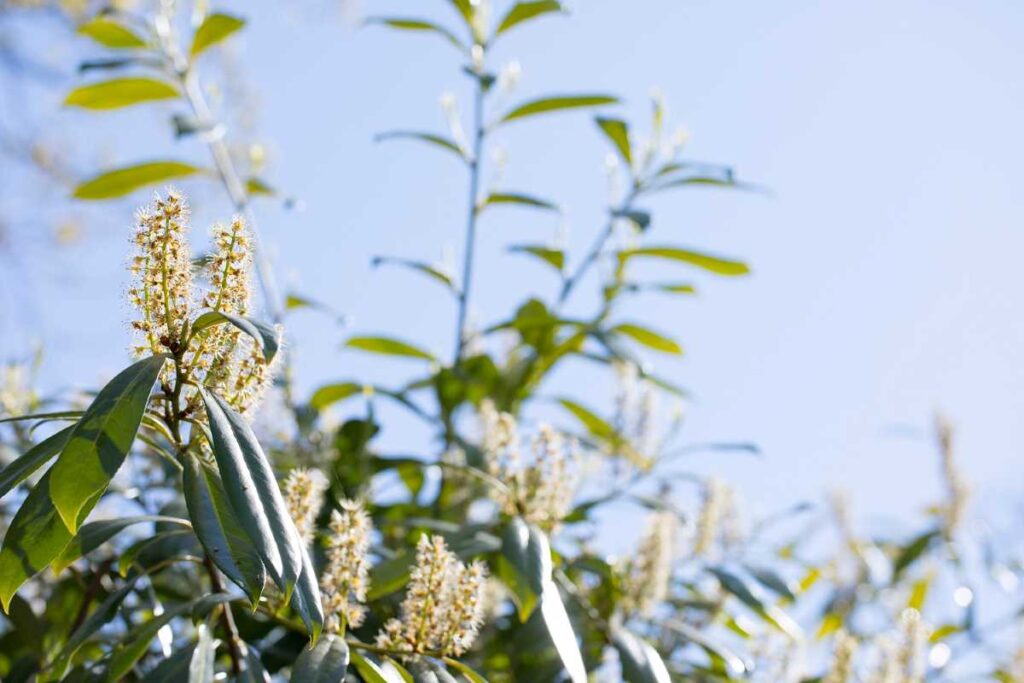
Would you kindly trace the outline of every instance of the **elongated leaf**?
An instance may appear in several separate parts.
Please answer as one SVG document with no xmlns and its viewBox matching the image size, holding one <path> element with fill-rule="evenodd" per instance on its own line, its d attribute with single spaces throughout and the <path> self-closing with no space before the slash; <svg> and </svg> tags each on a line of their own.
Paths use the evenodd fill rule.
<svg viewBox="0 0 1024 683">
<path fill-rule="evenodd" d="M 415 140 L 436 146 L 452 153 L 464 160 L 466 156 L 461 148 L 452 140 L 440 135 L 425 132 L 400 130 L 398 131 L 391 131 L 377 135 L 375 141 L 384 141 L 398 139 L 406 139 Z"/>
<path fill-rule="evenodd" d="M 159 79 L 139 77 L 125 77 L 100 82 L 78 87 L 71 91 L 64 101 L 64 105 L 93 110 L 105 110 L 121 108 L 142 103 L 179 98 L 180 92 L 174 85 Z"/>
<path fill-rule="evenodd" d="M 188 680 L 189 668 L 196 649 L 196 644 L 192 644 L 175 652 L 168 658 L 164 660 L 150 671 L 145 674 L 145 683 L 181 683 Z"/>
<path fill-rule="evenodd" d="M 612 328 L 612 332 L 624 335 L 649 348 L 666 353 L 680 355 L 684 352 L 682 347 L 672 339 L 648 328 L 633 324 L 621 324 Z"/>
<path fill-rule="evenodd" d="M 303 546 L 302 550 L 302 570 L 291 597 L 291 606 L 299 615 L 306 627 L 312 642 L 317 643 L 324 623 L 324 615 L 320 598 L 320 592 L 315 569 L 313 565 L 308 551 Z"/>
<path fill-rule="evenodd" d="M 4 611 L 8 611 L 11 599 L 22 584 L 50 564 L 64 549 L 71 540 L 72 534 L 68 531 L 54 507 L 50 497 L 50 472 L 46 472 L 28 495 L 15 515 L 6 533 L 0 553 L 0 598 Z"/>
<path fill-rule="evenodd" d="M 197 628 L 198 634 L 197 644 L 190 661 L 188 672 L 188 683 L 213 683 L 215 672 L 216 645 L 209 628 L 205 623 L 200 623 Z"/>
<path fill-rule="evenodd" d="M 533 100 L 520 105 L 509 112 L 502 118 L 502 122 L 507 122 L 549 112 L 580 108 L 614 104 L 618 102 L 618 98 L 607 95 L 566 95 L 562 96 L 552 96 Z"/>
<path fill-rule="evenodd" d="M 375 267 L 382 265 L 399 265 L 425 274 L 446 286 L 449 290 L 454 291 L 456 290 L 454 283 L 450 275 L 444 272 L 438 268 L 422 262 L 399 258 L 377 256 L 372 261 L 372 265 Z"/>
<path fill-rule="evenodd" d="M 346 672 L 349 660 L 349 648 L 344 639 L 333 634 L 329 634 L 320 639 L 318 643 L 311 649 L 304 650 L 300 655 L 292 668 L 291 683 L 343 683 L 346 677 Z"/>
<path fill-rule="evenodd" d="M 101 390 L 74 428 L 62 452 L 50 472 L 50 496 L 67 529 L 74 533 L 108 486 L 133 444 L 155 383 L 165 360 L 165 356 L 154 356 L 139 361 L 117 375 Z"/>
<path fill-rule="evenodd" d="M 246 22 L 240 18 L 222 13 L 215 13 L 207 16 L 196 31 L 190 52 L 193 57 L 225 39 L 243 27 Z"/>
<path fill-rule="evenodd" d="M 924 553 L 941 534 L 939 530 L 932 529 L 912 539 L 908 544 L 901 548 L 893 563 L 893 582 L 894 584 L 906 569 L 924 554 Z"/>
<path fill-rule="evenodd" d="M 558 590 L 552 581 L 548 580 L 543 588 L 540 610 L 543 622 L 567 674 L 572 683 L 587 683 L 587 674 L 583 660 L 573 628 Z"/>
<path fill-rule="evenodd" d="M 528 524 L 521 517 L 515 517 L 509 521 L 502 536 L 501 556 L 498 567 L 499 575 L 512 592 L 517 606 L 520 620 L 525 623 L 541 598 L 545 586 L 550 581 L 552 570 L 551 553 L 547 537 L 538 529 Z"/>
<path fill-rule="evenodd" d="M 381 659 L 371 654 L 364 654 L 354 649 L 350 651 L 350 660 L 353 666 L 366 683 L 405 683 L 406 679 L 398 665 L 390 659 L 385 658 Z"/>
<path fill-rule="evenodd" d="M 493 193 L 488 196 L 484 202 L 484 206 L 503 204 L 511 204 L 551 211 L 559 211 L 559 207 L 555 204 L 547 200 L 520 193 Z"/>
<path fill-rule="evenodd" d="M 128 583 L 116 591 L 110 594 L 74 632 L 56 658 L 51 666 L 54 677 L 59 679 L 63 676 L 72 658 L 85 642 L 115 617 L 122 603 L 129 593 L 134 589 L 135 579 L 131 579 Z"/>
<path fill-rule="evenodd" d="M 86 36 L 105 47 L 113 49 L 134 49 L 146 47 L 146 41 L 125 25 L 107 16 L 98 16 L 78 27 L 77 33 Z"/>
<path fill-rule="evenodd" d="M 206 553 L 221 572 L 248 596 L 253 607 L 257 604 L 265 586 L 266 570 L 257 549 L 248 536 L 243 525 L 231 507 L 223 483 L 218 474 L 194 457 L 187 457 L 184 462 L 183 483 L 184 498 L 197 536 Z"/>
<path fill-rule="evenodd" d="M 219 467 L 229 502 L 244 529 L 256 546 L 269 575 L 289 599 L 302 570 L 303 552 L 302 544 L 282 497 L 272 470 L 248 422 L 217 395 L 204 390 L 202 394 L 208 415 L 214 455 Z"/>
<path fill-rule="evenodd" d="M 652 257 L 681 262 L 702 268 L 716 274 L 727 276 L 737 276 L 749 273 L 749 267 L 741 262 L 721 257 L 680 248 L 668 247 L 647 247 L 619 252 L 620 261 L 637 257 Z"/>
<path fill-rule="evenodd" d="M 724 589 L 736 597 L 749 608 L 767 622 L 781 631 L 792 637 L 800 637 L 800 630 L 797 624 L 782 610 L 774 605 L 766 603 L 756 595 L 744 579 L 737 575 L 721 567 L 713 567 L 708 570 L 718 579 Z"/>
<path fill-rule="evenodd" d="M 521 23 L 538 16 L 549 13 L 564 11 L 561 3 L 554 0 L 523 0 L 513 5 L 501 21 L 496 31 L 496 35 L 500 35 Z"/>
<path fill-rule="evenodd" d="M 442 663 L 432 658 L 426 657 L 420 657 L 410 661 L 409 670 L 412 676 L 413 683 L 458 683 L 454 677 L 449 673 Z"/>
<path fill-rule="evenodd" d="M 559 399 L 559 403 L 565 408 L 593 435 L 602 439 L 609 439 L 614 438 L 615 432 L 610 424 L 588 408 L 577 402 L 569 399 Z"/>
<path fill-rule="evenodd" d="M 563 250 L 546 247 L 539 245 L 527 245 L 514 245 L 509 247 L 509 251 L 515 253 L 524 253 L 532 255 L 540 259 L 560 272 L 564 269 L 565 263 L 565 254 Z"/>
<path fill-rule="evenodd" d="M 632 165 L 632 156 L 628 125 L 624 120 L 616 118 L 596 117 L 595 120 L 597 124 L 614 146 L 628 167 Z"/>
<path fill-rule="evenodd" d="M 620 627 L 614 630 L 612 641 L 619 655 L 624 680 L 630 683 L 670 683 L 671 679 L 669 673 L 661 656 L 649 643 L 625 629 Z"/>
<path fill-rule="evenodd" d="M 209 311 L 199 316 L 193 323 L 192 330 L 193 335 L 216 324 L 229 323 L 250 336 L 261 350 L 267 363 L 272 361 L 280 347 L 280 332 L 274 325 L 248 317 L 240 316 L 217 311 Z"/>
<path fill-rule="evenodd" d="M 146 186 L 189 176 L 200 172 L 199 168 L 189 164 L 175 161 L 154 161 L 106 171 L 77 186 L 73 196 L 78 199 L 97 200 L 119 197 Z"/>
<path fill-rule="evenodd" d="M 24 454 L 7 465 L 0 473 L 0 499 L 26 479 L 63 449 L 75 426 L 71 426 L 63 429 L 34 446 Z"/>
<path fill-rule="evenodd" d="M 136 524 L 160 522 L 181 525 L 187 528 L 191 526 L 187 520 L 174 517 L 155 515 L 144 515 L 98 521 L 86 524 L 82 526 L 77 534 L 53 563 L 53 572 L 58 574 L 80 557 L 96 549 L 122 531 Z"/>
<path fill-rule="evenodd" d="M 346 347 L 357 349 L 373 353 L 418 358 L 432 361 L 436 358 L 430 353 L 403 341 L 391 338 L 379 336 L 358 336 L 350 338 L 345 344 Z"/>
<path fill-rule="evenodd" d="M 361 392 L 364 385 L 354 382 L 342 382 L 323 386 L 316 390 L 310 400 L 310 405 L 317 410 L 322 410 L 330 405 L 344 400 Z"/>
<path fill-rule="evenodd" d="M 446 666 L 457 671 L 471 683 L 489 683 L 483 676 L 467 665 L 455 659 L 445 657 L 442 660 Z"/>
<path fill-rule="evenodd" d="M 436 23 L 422 19 L 405 17 L 371 17 L 364 22 L 369 25 L 377 24 L 396 29 L 410 31 L 432 33 L 442 37 L 457 48 L 464 51 L 465 47 L 456 35 L 448 29 Z"/>
<path fill-rule="evenodd" d="M 747 673 L 747 666 L 740 657 L 731 650 L 707 637 L 703 632 L 683 622 L 671 619 L 665 621 L 664 625 L 668 628 L 675 631 L 702 648 L 712 660 L 720 664 L 723 671 L 736 679 Z"/>
</svg>

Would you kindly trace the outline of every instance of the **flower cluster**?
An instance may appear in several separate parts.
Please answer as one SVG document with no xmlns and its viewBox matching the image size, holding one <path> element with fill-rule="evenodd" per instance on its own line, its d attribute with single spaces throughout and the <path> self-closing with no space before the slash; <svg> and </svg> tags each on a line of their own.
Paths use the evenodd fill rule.
<svg viewBox="0 0 1024 683">
<path fill-rule="evenodd" d="M 941 510 L 943 533 L 947 539 L 951 539 L 961 523 L 965 513 L 969 497 L 969 487 L 955 462 L 953 445 L 954 431 L 952 424 L 942 415 L 937 415 L 935 419 L 935 430 L 941 458 L 941 470 L 943 482 L 946 490 L 946 501 Z"/>
<path fill-rule="evenodd" d="M 338 633 L 343 632 L 346 626 L 357 627 L 361 625 L 365 617 L 364 603 L 369 585 L 369 560 L 368 555 L 372 525 L 371 519 L 360 503 L 350 500 L 342 500 L 338 511 L 333 509 L 329 525 L 330 534 L 327 539 L 327 564 L 322 574 L 320 584 L 326 620 L 325 627 L 328 632 Z"/>
<path fill-rule="evenodd" d="M 296 468 L 290 471 L 284 482 L 282 487 L 287 508 L 303 542 L 307 548 L 311 545 L 314 537 L 316 519 L 324 502 L 324 493 L 327 483 L 319 471 L 302 468 Z"/>
<path fill-rule="evenodd" d="M 190 410 L 199 410 L 201 401 L 191 386 L 202 385 L 214 390 L 238 411 L 245 413 L 255 406 L 271 381 L 273 369 L 254 340 L 228 324 L 214 324 L 199 328 L 194 324 L 202 313 L 213 311 L 236 316 L 248 315 L 250 306 L 252 246 L 244 221 L 238 216 L 228 226 L 216 225 L 213 229 L 213 249 L 203 268 L 208 288 L 200 297 L 193 282 L 193 268 L 187 236 L 189 212 L 186 201 L 173 190 L 164 197 L 156 197 L 151 207 L 137 213 L 136 252 L 131 261 L 134 282 L 128 291 L 128 299 L 139 313 L 132 325 L 141 338 L 134 348 L 136 355 L 167 353 L 175 357 L 180 381 L 186 385 L 185 399 Z M 170 384 L 172 368 L 165 368 L 165 383 Z"/>
<path fill-rule="evenodd" d="M 735 495 L 731 487 L 721 479 L 713 477 L 706 481 L 703 488 L 701 508 L 698 515 L 693 551 L 696 556 L 702 556 L 710 554 L 720 541 L 728 543 L 736 539 L 738 535 Z"/>
<path fill-rule="evenodd" d="M 657 406 L 657 393 L 649 382 L 640 378 L 640 371 L 636 364 L 628 361 L 618 361 L 613 365 L 616 378 L 615 408 L 612 426 L 624 441 L 619 450 L 628 461 L 642 470 L 649 470 L 653 465 L 660 446 L 660 440 L 656 434 Z"/>
<path fill-rule="evenodd" d="M 620 565 L 622 592 L 621 606 L 626 615 L 641 614 L 649 614 L 654 607 L 665 600 L 669 592 L 675 549 L 675 540 L 679 526 L 678 519 L 674 513 L 667 511 L 657 511 L 650 516 L 647 530 L 634 555 Z"/>
<path fill-rule="evenodd" d="M 465 566 L 448 550 L 442 537 L 423 535 L 417 545 L 416 565 L 411 574 L 406 595 L 400 608 L 400 618 L 387 621 L 375 640 L 378 647 L 409 655 L 428 654 L 448 656 L 459 656 L 471 646 L 482 624 L 483 598 L 487 575 L 485 564 L 476 561 Z"/>
<path fill-rule="evenodd" d="M 831 665 L 828 674 L 822 679 L 822 683 L 847 683 L 852 680 L 854 665 L 854 660 L 858 646 L 857 639 L 841 628 L 835 635 L 835 642 Z"/>
<path fill-rule="evenodd" d="M 580 457 L 578 447 L 574 440 L 568 440 L 548 425 L 541 425 L 531 443 L 532 460 L 527 465 L 522 458 L 517 422 L 512 415 L 498 411 L 489 400 L 481 403 L 480 416 L 483 427 L 482 448 L 489 473 L 504 484 L 506 489 L 492 490 L 492 495 L 505 514 L 522 516 L 526 521 L 548 531 L 555 529 L 570 509 L 577 483 Z"/>
</svg>

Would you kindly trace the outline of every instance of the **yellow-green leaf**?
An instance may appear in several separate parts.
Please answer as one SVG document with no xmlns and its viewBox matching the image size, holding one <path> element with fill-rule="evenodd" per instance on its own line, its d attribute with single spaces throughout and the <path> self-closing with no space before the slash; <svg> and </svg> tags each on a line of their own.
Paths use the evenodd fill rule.
<svg viewBox="0 0 1024 683">
<path fill-rule="evenodd" d="M 77 199 L 95 200 L 106 199 L 123 196 L 143 187 L 173 179 L 186 177 L 198 173 L 201 169 L 190 164 L 174 161 L 154 161 L 106 171 L 84 182 L 75 188 L 74 195 Z"/>
<path fill-rule="evenodd" d="M 667 247 L 647 247 L 619 252 L 620 262 L 634 257 L 651 257 L 658 258 L 686 263 L 720 275 L 729 276 L 738 276 L 747 274 L 750 270 L 748 266 L 742 262 L 722 257 L 681 248 Z"/>
<path fill-rule="evenodd" d="M 551 96 L 530 101 L 518 106 L 509 112 L 502 118 L 502 122 L 507 122 L 547 112 L 586 107 L 614 104 L 619 101 L 617 97 L 606 95 L 572 95 L 568 96 Z"/>
<path fill-rule="evenodd" d="M 613 328 L 612 331 L 629 337 L 635 341 L 649 348 L 671 354 L 683 354 L 683 349 L 679 344 L 670 338 L 648 328 L 633 324 L 622 324 Z"/>
<path fill-rule="evenodd" d="M 88 37 L 107 48 L 116 49 L 134 49 L 146 47 L 146 41 L 129 28 L 107 16 L 99 16 L 81 25 L 78 29 L 78 33 Z"/>
<path fill-rule="evenodd" d="M 243 27 L 246 22 L 242 19 L 225 13 L 216 13 L 208 15 L 196 31 L 190 52 L 193 57 L 225 39 Z"/>
<path fill-rule="evenodd" d="M 496 31 L 496 35 L 500 35 L 521 23 L 538 16 L 549 13 L 564 11 L 561 3 L 554 0 L 525 0 L 516 3 L 503 18 Z"/>
<path fill-rule="evenodd" d="M 628 125 L 623 120 L 615 118 L 597 117 L 595 119 L 597 124 L 612 143 L 628 166 L 632 164 L 632 159 Z"/>
<path fill-rule="evenodd" d="M 435 357 L 431 353 L 405 342 L 391 338 L 376 336 L 357 336 L 349 339 L 346 343 L 347 347 L 384 355 L 393 355 L 417 358 L 433 361 Z"/>
<path fill-rule="evenodd" d="M 550 248 L 539 245 L 514 245 L 509 247 L 509 251 L 515 253 L 526 253 L 534 256 L 542 260 L 557 270 L 561 272 L 565 265 L 565 254 L 563 250 Z"/>
<path fill-rule="evenodd" d="M 148 102 L 175 99 L 180 96 L 180 91 L 173 85 L 160 79 L 137 77 L 127 77 L 104 81 L 75 88 L 67 96 L 64 102 L 65 106 L 73 106 L 93 110 L 105 110 L 121 108 Z"/>
</svg>

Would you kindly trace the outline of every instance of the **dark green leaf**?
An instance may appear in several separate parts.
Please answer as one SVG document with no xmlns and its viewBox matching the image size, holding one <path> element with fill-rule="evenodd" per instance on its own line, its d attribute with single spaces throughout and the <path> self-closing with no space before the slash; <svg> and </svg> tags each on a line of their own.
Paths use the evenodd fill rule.
<svg viewBox="0 0 1024 683">
<path fill-rule="evenodd" d="M 120 108 L 148 102 L 179 98 L 180 92 L 174 85 L 159 79 L 140 77 L 124 77 L 78 87 L 71 91 L 64 101 L 64 105 L 93 110 L 106 110 Z"/>
<path fill-rule="evenodd" d="M 522 104 L 508 112 L 500 121 L 507 122 L 543 113 L 577 108 L 598 106 L 618 103 L 618 98 L 607 95 L 570 95 L 566 96 L 554 96 L 536 99 Z"/>
<path fill-rule="evenodd" d="M 244 26 L 245 21 L 237 17 L 222 13 L 215 13 L 207 16 L 196 31 L 190 52 L 193 57 L 225 39 Z"/>
<path fill-rule="evenodd" d="M 553 12 L 562 12 L 563 8 L 560 3 L 554 0 L 522 0 L 513 5 L 500 23 L 496 31 L 496 35 L 500 35 L 521 23 L 538 16 Z"/>
<path fill-rule="evenodd" d="M 428 352 L 405 342 L 392 338 L 377 336 L 357 336 L 351 338 L 345 343 L 346 347 L 353 348 L 369 352 L 386 355 L 394 355 L 434 361 L 435 357 Z"/>
<path fill-rule="evenodd" d="M 619 252 L 620 261 L 637 257 L 653 257 L 681 262 L 696 266 L 714 273 L 726 276 L 737 276 L 749 273 L 749 267 L 744 263 L 712 255 L 675 247 L 646 247 Z"/>
<path fill-rule="evenodd" d="M 409 662 L 409 671 L 412 675 L 412 679 L 414 683 L 458 683 L 454 677 L 447 671 L 443 664 L 432 658 L 426 657 L 419 657 Z"/>
<path fill-rule="evenodd" d="M 279 349 L 280 343 L 280 332 L 276 326 L 252 318 L 215 311 L 209 311 L 199 316 L 192 325 L 192 335 L 212 326 L 223 323 L 229 323 L 250 336 L 261 350 L 267 364 L 272 361 Z"/>
<path fill-rule="evenodd" d="M 186 177 L 201 172 L 199 168 L 189 164 L 173 161 L 156 161 L 143 163 L 104 172 L 77 186 L 74 192 L 74 197 L 79 199 L 96 200 L 120 197 L 140 188 L 174 179 Z"/>
<path fill-rule="evenodd" d="M 51 470 L 50 493 L 53 503 L 69 531 L 75 532 L 104 492 L 132 446 L 139 428 L 154 385 L 165 360 L 165 356 L 154 356 L 139 361 L 117 375 L 101 390 L 75 426 L 61 454 Z"/>
<path fill-rule="evenodd" d="M 518 608 L 520 620 L 525 623 L 540 599 L 546 584 L 550 581 L 552 570 L 551 552 L 547 538 L 539 529 L 527 524 L 521 517 L 513 517 L 508 523 L 502 535 L 501 557 L 499 561 L 499 575 L 512 592 Z"/>
<path fill-rule="evenodd" d="M 302 547 L 302 571 L 291 597 L 291 604 L 293 608 L 299 615 L 306 627 L 311 641 L 317 642 L 324 623 L 324 614 L 321 604 L 319 587 L 315 570 L 308 551 Z"/>
<path fill-rule="evenodd" d="M 940 530 L 930 530 L 920 535 L 913 539 L 906 545 L 900 549 L 899 553 L 893 563 L 893 583 L 895 583 L 906 569 L 924 554 L 924 553 L 941 534 Z"/>
<path fill-rule="evenodd" d="M 345 680 L 349 659 L 349 648 L 344 639 L 333 634 L 328 634 L 319 640 L 317 644 L 311 649 L 304 650 L 300 655 L 292 668 L 291 683 L 341 683 Z"/>
<path fill-rule="evenodd" d="M 24 454 L 8 464 L 0 473 L 0 499 L 7 494 L 62 450 L 75 426 L 69 426 L 57 432 L 31 448 Z"/>
<path fill-rule="evenodd" d="M 82 526 L 77 534 L 53 563 L 53 572 L 58 574 L 80 557 L 87 554 L 115 536 L 125 529 L 136 524 L 145 523 L 161 522 L 180 525 L 187 527 L 191 526 L 187 520 L 168 516 L 150 515 L 144 515 L 91 522 Z"/>
<path fill-rule="evenodd" d="M 614 146 L 625 162 L 627 167 L 632 166 L 632 156 L 628 124 L 621 119 L 616 118 L 596 117 L 595 120 L 597 124 Z"/>
<path fill-rule="evenodd" d="M 515 253 L 524 253 L 532 255 L 542 260 L 560 272 L 561 272 L 565 264 L 565 255 L 563 250 L 546 247 L 539 245 L 514 245 L 509 247 L 509 251 Z"/>
<path fill-rule="evenodd" d="M 622 669 L 623 679 L 629 683 L 671 683 L 670 675 L 661 656 L 649 643 L 625 629 L 620 627 L 615 629 L 612 636 L 612 641 L 618 653 Z"/>
<path fill-rule="evenodd" d="M 417 18 L 397 17 L 371 17 L 366 20 L 365 24 L 378 24 L 401 30 L 433 33 L 442 37 L 460 50 L 465 49 L 458 37 L 448 29 L 435 23 Z"/>
<path fill-rule="evenodd" d="M 109 595 L 85 621 L 76 629 L 52 664 L 52 671 L 55 677 L 59 678 L 63 676 L 72 658 L 85 642 L 116 616 L 125 598 L 134 588 L 135 579 L 132 579 L 124 586 Z"/>
<path fill-rule="evenodd" d="M 81 35 L 87 36 L 105 47 L 113 49 L 134 49 L 146 47 L 146 41 L 129 28 L 108 16 L 101 16 L 96 17 L 80 26 L 77 32 Z"/>
</svg>

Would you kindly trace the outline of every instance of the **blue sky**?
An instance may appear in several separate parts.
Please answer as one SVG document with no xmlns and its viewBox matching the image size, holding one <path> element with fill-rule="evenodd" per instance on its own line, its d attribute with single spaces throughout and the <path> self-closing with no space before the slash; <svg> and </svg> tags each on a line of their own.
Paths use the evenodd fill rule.
<svg viewBox="0 0 1024 683">
<path fill-rule="evenodd" d="M 692 131 L 691 156 L 734 165 L 742 177 L 772 188 L 771 196 L 702 192 L 668 195 L 648 203 L 655 212 L 652 241 L 675 242 L 746 259 L 755 272 L 741 281 L 700 277 L 701 295 L 695 299 L 644 298 L 632 312 L 682 339 L 688 354 L 680 361 L 652 357 L 658 368 L 696 394 L 688 422 L 689 440 L 751 440 L 763 447 L 764 459 L 718 454 L 693 459 L 692 467 L 734 480 L 757 510 L 771 510 L 839 485 L 849 489 L 863 514 L 877 523 L 918 508 L 938 491 L 936 458 L 926 440 L 906 435 L 927 426 L 939 407 L 959 424 L 959 460 L 978 491 L 1001 503 L 1018 498 L 1024 425 L 1024 324 L 1017 308 L 1024 277 L 1020 266 L 1024 142 L 1019 123 L 1024 87 L 1020 74 L 1024 7 L 1007 1 L 723 2 L 719 0 L 592 1 L 575 3 L 571 17 L 542 20 L 515 32 L 494 54 L 495 66 L 515 57 L 524 74 L 514 99 L 557 92 L 609 91 L 625 98 L 620 113 L 644 121 L 652 86 L 668 99 L 670 118 Z M 268 203 L 257 209 L 283 283 L 305 295 L 328 302 L 351 319 L 349 331 L 308 312 L 295 317 L 288 333 L 299 359 L 300 385 L 354 376 L 398 380 L 413 368 L 337 349 L 350 331 L 401 334 L 448 355 L 455 311 L 441 290 L 404 271 L 369 268 L 378 253 L 435 261 L 446 244 L 458 249 L 465 209 L 465 176 L 454 161 L 428 148 L 402 143 L 374 144 L 373 134 L 393 128 L 444 129 L 438 96 L 451 90 L 464 105 L 467 85 L 454 53 L 439 39 L 356 28 L 332 7 L 297 11 L 263 1 L 232 8 L 251 20 L 231 54 L 253 91 L 254 129 L 270 148 L 269 180 L 302 200 L 297 212 Z M 514 210 L 493 213 L 482 225 L 475 312 L 482 323 L 495 319 L 528 294 L 551 297 L 557 282 L 541 266 L 503 252 L 506 244 L 549 240 L 563 229 L 577 258 L 602 222 L 605 146 L 587 114 L 566 114 L 510 126 L 498 139 L 510 154 L 503 186 L 553 197 L 565 208 L 562 218 Z M 89 385 L 124 362 L 126 310 L 120 300 L 131 206 L 146 199 L 145 191 L 115 209 L 97 210 L 83 246 L 63 251 L 34 278 L 32 321 L 48 344 L 47 386 Z M 111 164 L 165 153 L 206 162 L 198 143 L 171 143 L 161 110 L 138 109 L 102 116 L 58 111 L 59 98 L 44 102 L 67 135 L 90 131 L 85 143 Z M 213 188 L 183 183 L 195 196 L 199 226 L 230 211 Z M 1 335 L 3 357 L 23 352 L 33 336 L 10 309 L 0 318 L 19 330 Z M 558 377 L 558 392 L 594 396 L 593 373 L 572 367 Z M 415 426 L 402 420 L 384 442 L 391 449 L 411 449 L 423 442 Z M 364 1 L 366 14 L 407 14 L 409 3 Z M 446 20 L 444 2 L 421 3 Z"/>
</svg>

